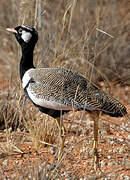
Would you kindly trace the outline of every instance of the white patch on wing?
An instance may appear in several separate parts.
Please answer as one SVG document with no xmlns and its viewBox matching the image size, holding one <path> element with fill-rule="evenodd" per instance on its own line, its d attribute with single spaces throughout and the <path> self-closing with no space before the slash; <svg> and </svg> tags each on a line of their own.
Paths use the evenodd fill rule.
<svg viewBox="0 0 130 180">
<path fill-rule="evenodd" d="M 40 106 L 43 107 L 56 110 L 72 110 L 73 108 L 63 104 L 53 101 L 48 101 L 44 99 L 40 98 L 37 98 L 34 94 L 29 88 L 28 86 L 27 91 L 28 95 L 30 98 L 35 104 Z"/>
<path fill-rule="evenodd" d="M 30 76 L 30 72 L 34 70 L 32 67 L 31 69 L 30 69 L 26 72 L 25 73 L 22 79 L 22 86 L 24 89 L 27 85 L 29 81 L 32 77 Z"/>
<path fill-rule="evenodd" d="M 24 41 L 24 42 L 28 43 L 30 40 L 32 36 L 33 35 L 29 32 L 23 30 L 22 33 L 21 37 Z"/>
</svg>

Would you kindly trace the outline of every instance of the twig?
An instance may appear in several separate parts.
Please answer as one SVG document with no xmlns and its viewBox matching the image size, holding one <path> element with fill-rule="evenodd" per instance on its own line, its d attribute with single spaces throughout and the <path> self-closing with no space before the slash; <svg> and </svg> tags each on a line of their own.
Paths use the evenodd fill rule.
<svg viewBox="0 0 130 180">
<path fill-rule="evenodd" d="M 105 34 L 111 37 L 112 38 L 113 38 L 115 37 L 110 34 L 98 28 L 96 28 L 96 30 Z"/>
</svg>

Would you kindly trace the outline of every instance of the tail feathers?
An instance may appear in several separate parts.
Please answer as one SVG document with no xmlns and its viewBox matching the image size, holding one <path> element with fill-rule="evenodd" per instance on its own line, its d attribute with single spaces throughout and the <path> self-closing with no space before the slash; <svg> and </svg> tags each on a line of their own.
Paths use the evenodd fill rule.
<svg viewBox="0 0 130 180">
<path fill-rule="evenodd" d="M 126 113 L 127 115 L 127 112 L 126 107 L 117 100 L 109 95 L 107 95 L 103 93 L 101 97 L 102 104 L 101 109 L 102 112 L 109 115 L 113 117 L 123 117 Z"/>
<path fill-rule="evenodd" d="M 122 117 L 126 115 L 127 113 L 126 107 L 123 105 L 117 100 L 103 91 L 97 88 L 93 90 L 89 89 L 91 90 L 88 89 L 87 93 L 82 96 L 82 93 L 74 102 L 74 107 L 75 105 L 76 109 L 80 109 L 79 110 L 83 109 L 87 111 L 92 111 L 97 110 L 95 111 L 100 111 L 113 117 Z"/>
<path fill-rule="evenodd" d="M 112 112 L 105 110 L 101 110 L 103 113 L 109 115 L 113 117 L 122 117 L 126 115 L 127 113 L 125 106 L 124 109 L 113 112 Z"/>
</svg>

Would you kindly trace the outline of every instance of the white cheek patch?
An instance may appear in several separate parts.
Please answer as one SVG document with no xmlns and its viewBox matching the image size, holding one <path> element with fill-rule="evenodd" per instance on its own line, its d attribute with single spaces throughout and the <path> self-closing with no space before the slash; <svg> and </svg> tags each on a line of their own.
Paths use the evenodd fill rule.
<svg viewBox="0 0 130 180">
<path fill-rule="evenodd" d="M 30 40 L 32 36 L 30 32 L 22 31 L 22 33 L 21 37 L 24 41 L 24 42 L 28 43 Z"/>
<path fill-rule="evenodd" d="M 30 77 L 30 72 L 34 70 L 33 68 L 29 70 L 28 70 L 24 75 L 22 79 L 22 86 L 24 89 L 27 85 L 29 81 L 32 77 Z"/>
</svg>

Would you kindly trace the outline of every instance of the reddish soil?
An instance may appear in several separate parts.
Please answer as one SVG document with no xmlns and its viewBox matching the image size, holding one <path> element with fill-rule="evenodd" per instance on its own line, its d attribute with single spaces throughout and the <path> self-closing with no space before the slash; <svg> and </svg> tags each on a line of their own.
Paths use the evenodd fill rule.
<svg viewBox="0 0 130 180">
<path fill-rule="evenodd" d="M 95 172 L 93 168 L 93 153 L 92 149 L 93 141 L 93 121 L 90 114 L 88 113 L 83 114 L 83 112 L 70 112 L 65 118 L 64 122 L 67 132 L 64 151 L 63 158 L 61 162 L 56 169 L 52 170 L 54 171 L 47 170 L 51 165 L 53 161 L 56 148 L 48 146 L 41 146 L 36 150 L 30 138 L 25 137 L 28 133 L 20 132 L 12 132 L 10 133 L 12 137 L 19 138 L 19 144 L 10 151 L 6 151 L 6 145 L 11 146 L 11 142 L 7 139 L 5 131 L 0 131 L 0 141 L 1 145 L 0 158 L 0 177 L 4 178 L 19 179 L 32 179 L 32 177 L 35 179 L 101 179 L 126 179 L 126 180 L 130 178 L 130 170 L 129 147 L 129 142 L 130 138 L 129 131 L 129 121 L 128 117 L 120 118 L 113 118 L 106 115 L 101 115 L 99 122 L 99 142 L 98 147 L 100 166 L 100 171 L 99 169 Z M 121 87 L 117 86 L 113 89 L 113 93 L 115 97 L 120 97 L 121 102 L 125 104 L 127 108 L 128 113 L 130 113 L 129 97 L 130 87 Z M 57 146 L 56 142 L 53 146 Z M 5 147 L 1 146 L 5 143 Z M 17 147 L 20 152 L 19 153 Z"/>
</svg>

